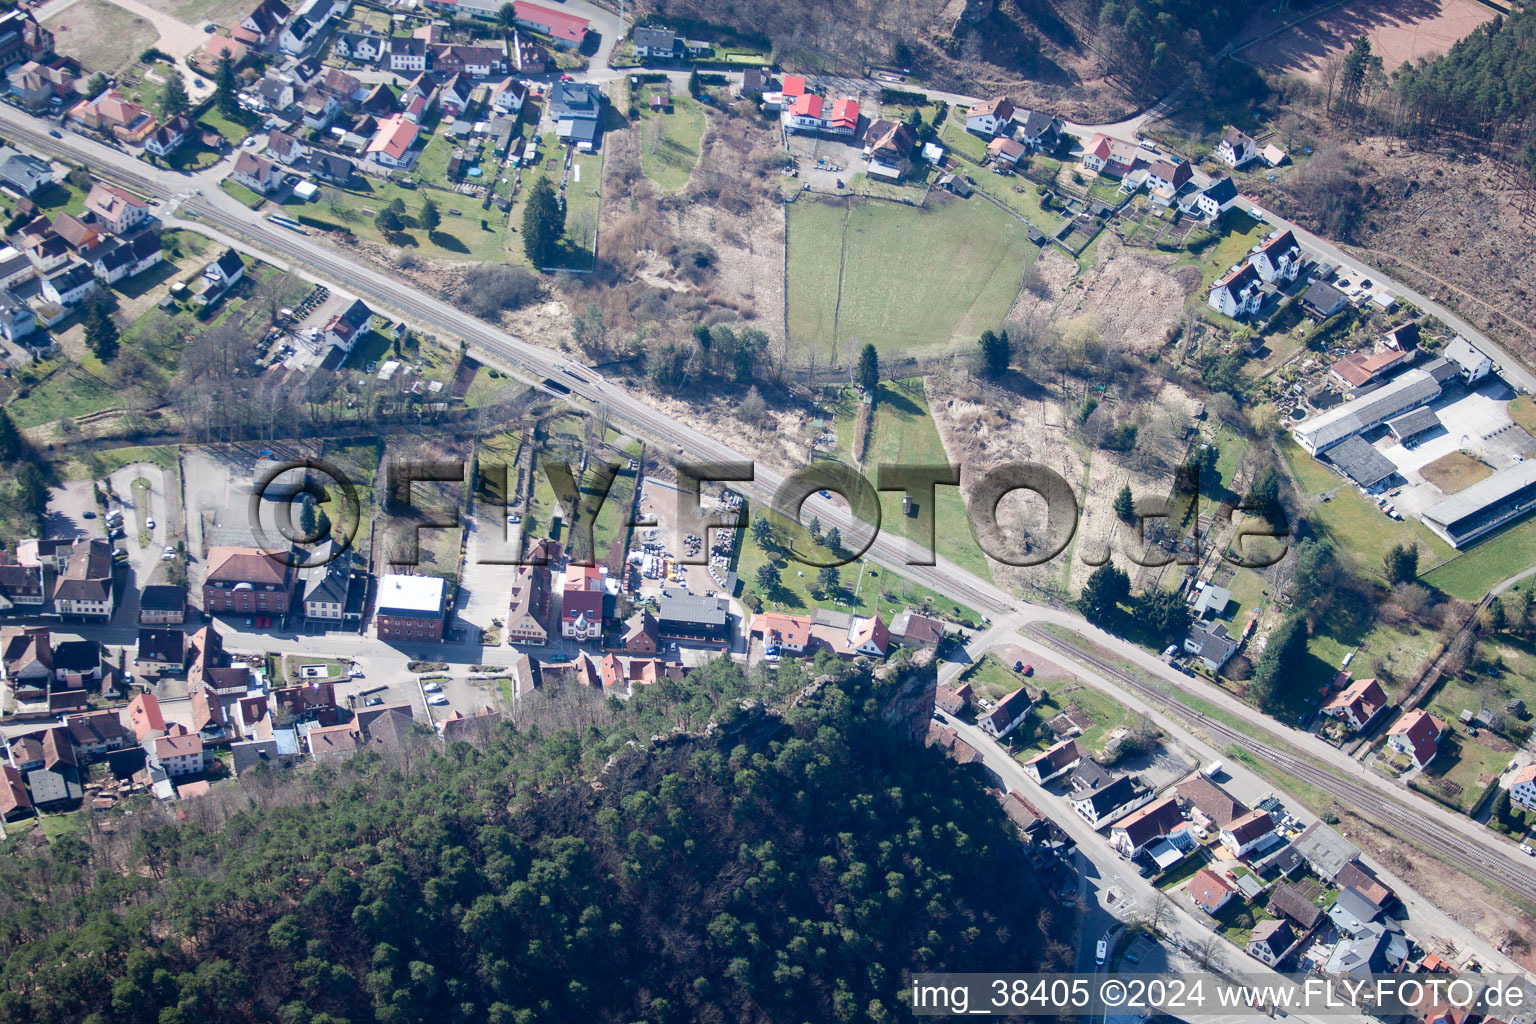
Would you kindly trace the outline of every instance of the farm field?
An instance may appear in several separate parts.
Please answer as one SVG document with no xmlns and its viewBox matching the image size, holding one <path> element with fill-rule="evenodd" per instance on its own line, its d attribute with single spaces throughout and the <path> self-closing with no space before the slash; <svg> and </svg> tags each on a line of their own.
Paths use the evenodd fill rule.
<svg viewBox="0 0 1536 1024">
<path fill-rule="evenodd" d="M 1405 63 L 1446 53 L 1452 45 L 1495 16 L 1495 10 L 1474 0 L 1428 0 L 1419 3 L 1406 0 L 1372 0 L 1336 7 L 1250 48 L 1244 56 L 1267 71 L 1296 74 L 1316 83 L 1323 80 L 1323 68 L 1331 54 L 1346 51 L 1353 40 L 1363 35 L 1370 39 L 1374 53 L 1380 55 L 1388 72 Z"/>
<path fill-rule="evenodd" d="M 1024 269 L 1035 253 L 1025 225 L 985 201 L 930 199 L 931 207 L 917 210 L 885 203 L 798 201 L 789 208 L 788 332 L 791 350 L 802 359 L 811 356 L 824 365 L 851 360 L 853 345 L 871 342 L 887 354 L 931 351 L 974 339 L 982 330 L 998 325 L 1018 294 Z M 924 273 L 910 273 L 919 263 Z"/>
<path fill-rule="evenodd" d="M 703 106 L 686 93 L 671 96 L 672 112 L 650 110 L 648 94 L 640 97 L 641 166 L 644 174 L 660 189 L 671 192 L 679 191 L 685 186 L 700 157 L 706 125 L 706 116 Z"/>
<path fill-rule="evenodd" d="M 79 0 L 58 14 L 44 19 L 41 23 L 55 34 L 58 51 L 76 57 L 87 69 L 113 75 L 135 62 L 143 51 L 156 43 L 160 34 L 148 20 L 103 0 Z"/>
</svg>

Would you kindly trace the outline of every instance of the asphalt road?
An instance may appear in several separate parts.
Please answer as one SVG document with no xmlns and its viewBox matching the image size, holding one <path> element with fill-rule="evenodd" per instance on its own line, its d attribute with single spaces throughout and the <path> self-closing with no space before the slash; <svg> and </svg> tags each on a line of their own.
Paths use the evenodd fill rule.
<svg viewBox="0 0 1536 1024">
<path fill-rule="evenodd" d="M 269 258 L 274 253 L 333 282 L 394 309 L 433 332 L 461 336 L 490 358 L 533 380 L 556 378 L 578 398 L 607 405 L 615 422 L 626 422 L 647 436 L 672 444 L 689 461 L 752 463 L 751 453 L 742 453 L 650 407 L 641 398 L 585 369 L 568 375 L 566 358 L 492 327 L 388 275 L 320 246 L 307 237 L 270 224 L 216 187 L 219 165 L 195 177 L 153 168 L 124 151 L 72 133 L 56 140 L 47 135 L 47 124 L 8 106 L 0 106 L 0 122 L 10 136 L 38 149 L 69 157 L 146 194 L 174 201 L 203 224 L 245 238 L 252 250 Z M 1409 804 L 1387 783 L 1351 763 L 1334 765 L 1343 775 L 1313 767 L 1309 781 L 1371 818 L 1389 816 L 1424 830 L 1428 821 L 1457 834 L 1433 847 L 1449 860 L 1475 873 L 1494 877 L 1536 901 L 1536 877 L 1513 843 L 1496 839 L 1472 822 L 1419 798 Z M 906 565 L 910 544 L 891 533 L 879 533 L 865 555 L 926 588 L 995 618 L 1015 613 L 1018 625 L 1047 620 L 1105 641 L 1112 640 L 1071 612 L 1026 602 L 940 558 L 932 566 Z M 781 494 L 784 476 L 765 466 L 755 465 L 753 480 L 735 484 L 747 497 L 794 516 Z M 864 528 L 843 507 L 814 495 L 804 505 L 828 527 L 837 526 L 850 538 Z M 1274 722 L 1241 704 L 1230 709 L 1250 726 L 1240 739 L 1251 749 L 1256 737 L 1275 737 Z M 1185 678 L 1138 650 L 1135 654 L 1153 663 L 1142 666 L 1172 685 L 1184 686 Z M 1309 756 L 1327 763 L 1344 755 L 1319 743 L 1323 750 L 1308 749 Z M 1408 295 L 1377 275 L 1383 285 Z M 1075 651 L 1068 660 L 1083 660 Z"/>
</svg>

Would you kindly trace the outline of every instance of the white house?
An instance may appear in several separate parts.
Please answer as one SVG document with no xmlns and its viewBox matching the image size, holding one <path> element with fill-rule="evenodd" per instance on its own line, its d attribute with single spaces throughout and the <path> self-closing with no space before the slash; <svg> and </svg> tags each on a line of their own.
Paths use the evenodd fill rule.
<svg viewBox="0 0 1536 1024">
<path fill-rule="evenodd" d="M 426 39 L 414 37 L 394 37 L 389 40 L 387 51 L 387 59 L 389 71 L 419 73 L 427 70 L 428 50 Z"/>
<path fill-rule="evenodd" d="M 335 37 L 332 47 L 333 55 L 361 64 L 375 64 L 383 54 L 386 46 L 385 37 L 372 33 L 342 32 Z"/>
<path fill-rule="evenodd" d="M 234 165 L 231 176 L 234 181 L 260 194 L 264 195 L 272 191 L 281 180 L 281 175 L 272 161 L 256 155 L 247 150 L 241 150 Z"/>
<path fill-rule="evenodd" d="M 92 254 L 92 265 L 96 276 L 111 284 L 132 276 L 162 261 L 163 251 L 159 238 L 154 233 L 141 233 L 129 241 L 98 247 Z"/>
<path fill-rule="evenodd" d="M 151 217 L 148 203 L 117 187 L 97 182 L 92 187 L 86 198 L 85 209 L 112 233 L 121 235 Z"/>
<path fill-rule="evenodd" d="M 1208 305 L 1227 316 L 1236 319 L 1258 312 L 1263 303 L 1263 293 L 1259 274 L 1251 263 L 1244 263 L 1223 277 L 1213 286 L 1208 298 Z"/>
<path fill-rule="evenodd" d="M 1459 335 L 1444 349 L 1444 357 L 1456 365 L 1465 381 L 1470 384 L 1488 375 L 1494 369 L 1491 359 L 1469 343 L 1466 339 Z"/>
<path fill-rule="evenodd" d="M 1512 802 L 1529 809 L 1536 809 L 1536 765 L 1527 765 L 1518 771 L 1511 780 L 1510 789 L 1510 797 Z"/>
<path fill-rule="evenodd" d="M 1238 195 L 1235 185 L 1228 176 L 1214 181 L 1204 189 L 1195 193 L 1188 199 L 1180 203 L 1187 212 L 1194 213 L 1213 221 L 1227 210 L 1236 202 Z"/>
<path fill-rule="evenodd" d="M 514 117 L 520 114 L 528 93 L 528 89 L 515 79 L 509 78 L 491 87 L 490 106 L 495 112 Z"/>
<path fill-rule="evenodd" d="M 150 767 L 163 769 L 170 777 L 175 777 L 202 772 L 204 768 L 204 745 L 201 736 L 189 732 L 186 727 L 177 723 L 170 726 L 166 735 L 148 738 L 144 741 Z"/>
<path fill-rule="evenodd" d="M 970 108 L 966 116 L 966 131 L 991 138 L 1012 119 L 1016 109 L 1008 96 L 998 96 Z"/>
<path fill-rule="evenodd" d="M 1259 157 L 1259 148 L 1254 139 L 1234 128 L 1228 127 L 1217 148 L 1215 156 L 1224 163 L 1234 168 L 1241 168 Z"/>
<path fill-rule="evenodd" d="M 1300 270 L 1303 260 L 1302 251 L 1291 230 L 1286 229 L 1274 233 L 1249 256 L 1249 261 L 1264 282 L 1272 284 L 1282 281 L 1294 281 Z"/>
<path fill-rule="evenodd" d="M 1275 823 L 1267 811 L 1256 809 L 1233 820 L 1221 830 L 1221 843 L 1234 857 L 1239 858 L 1270 843 L 1275 831 Z"/>
<path fill-rule="evenodd" d="M 35 314 L 29 306 L 6 290 L 0 289 L 0 337 L 9 342 L 13 343 L 33 333 L 38 326 Z"/>
<path fill-rule="evenodd" d="M 995 738 L 1000 739 L 1004 737 L 1028 717 L 1032 707 L 1032 701 L 1025 688 L 1022 687 L 1001 699 L 984 715 L 979 717 L 978 724 L 982 730 Z"/>
<path fill-rule="evenodd" d="M 96 285 L 95 275 L 90 266 L 82 262 L 72 262 L 49 274 L 42 280 L 42 294 L 50 301 L 66 306 L 75 304 L 93 291 Z"/>
<path fill-rule="evenodd" d="M 369 330 L 373 314 L 369 307 L 359 299 L 354 301 L 348 308 L 331 319 L 324 328 L 323 336 L 326 342 L 349 352 L 357 339 Z"/>
<path fill-rule="evenodd" d="M 1418 768 L 1422 769 L 1432 762 L 1438 752 L 1438 740 L 1445 729 L 1445 724 L 1421 708 L 1414 708 L 1401 716 L 1388 730 L 1388 742 L 1395 750 L 1411 759 Z"/>
<path fill-rule="evenodd" d="M 295 55 L 302 53 L 320 34 L 331 19 L 333 4 L 332 0 L 308 0 L 285 24 L 279 36 L 279 48 L 285 53 Z"/>
<path fill-rule="evenodd" d="M 802 131 L 819 131 L 823 126 L 823 98 L 817 95 L 808 93 L 797 98 L 788 112 L 788 119 L 791 130 Z"/>
</svg>

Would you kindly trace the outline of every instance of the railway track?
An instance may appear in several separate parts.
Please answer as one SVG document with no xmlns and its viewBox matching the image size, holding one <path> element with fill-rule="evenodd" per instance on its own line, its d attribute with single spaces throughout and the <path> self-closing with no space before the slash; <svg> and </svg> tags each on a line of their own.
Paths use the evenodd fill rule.
<svg viewBox="0 0 1536 1024">
<path fill-rule="evenodd" d="M 1087 665 L 1158 707 L 1196 718 L 1203 729 L 1350 806 L 1368 820 L 1380 823 L 1389 830 L 1457 866 L 1492 880 L 1536 904 L 1536 871 L 1502 851 L 1465 836 L 1446 832 L 1409 806 L 1383 795 L 1370 786 L 1346 778 L 1261 738 L 1186 707 L 1161 689 L 1103 659 L 1073 646 L 1034 624 L 1022 629 L 1033 638 Z"/>
</svg>

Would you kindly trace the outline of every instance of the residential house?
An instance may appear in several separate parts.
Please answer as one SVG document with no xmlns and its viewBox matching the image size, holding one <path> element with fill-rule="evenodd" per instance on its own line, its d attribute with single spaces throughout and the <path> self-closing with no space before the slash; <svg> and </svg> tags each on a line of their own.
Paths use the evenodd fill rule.
<svg viewBox="0 0 1536 1024">
<path fill-rule="evenodd" d="M 0 289 L 7 289 L 31 279 L 36 276 L 36 270 L 28 256 L 12 245 L 7 245 L 0 249 Z"/>
<path fill-rule="evenodd" d="M 1135 776 L 1120 776 L 1088 792 L 1073 798 L 1073 809 L 1095 829 L 1149 802 L 1153 797 L 1153 790 L 1143 785 Z"/>
<path fill-rule="evenodd" d="M 103 232 L 97 230 L 93 216 L 90 223 L 67 213 L 60 213 L 54 219 L 53 230 L 56 235 L 64 240 L 70 249 L 83 256 L 102 244 L 104 240 Z"/>
<path fill-rule="evenodd" d="M 54 54 L 54 36 L 52 32 L 38 23 L 31 11 L 16 6 L 0 15 L 0 67 L 9 67 L 21 61 L 47 62 Z"/>
<path fill-rule="evenodd" d="M 1019 161 L 1026 156 L 1028 151 L 1024 144 L 1007 137 L 996 137 L 988 145 L 988 154 L 997 164 L 1009 167 L 1016 166 Z"/>
<path fill-rule="evenodd" d="M 1324 704 L 1321 709 L 1323 715 L 1345 722 L 1353 731 L 1363 731 L 1388 703 L 1388 699 L 1378 680 L 1373 677 L 1355 681 Z"/>
<path fill-rule="evenodd" d="M 858 101 L 851 97 L 842 97 L 833 103 L 830 114 L 825 120 L 822 126 L 823 130 L 836 135 L 852 136 L 856 133 L 860 118 L 860 107 Z"/>
<path fill-rule="evenodd" d="M 9 145 L 0 146 L 0 182 L 22 196 L 30 197 L 51 184 L 54 179 L 54 173 L 50 164 L 46 161 L 20 151 Z"/>
<path fill-rule="evenodd" d="M 43 761 L 41 766 L 26 772 L 26 780 L 34 806 L 43 811 L 63 809 L 77 804 L 84 795 L 74 749 L 68 730 L 60 726 L 45 730 L 41 737 Z"/>
<path fill-rule="evenodd" d="M 1192 179 L 1193 171 L 1189 161 L 1175 161 L 1165 158 L 1154 162 L 1148 167 L 1146 180 L 1149 188 L 1177 191 Z"/>
<path fill-rule="evenodd" d="M 200 736 L 179 723 L 171 723 L 166 729 L 164 735 L 147 737 L 143 742 L 148 758 L 148 766 L 152 769 L 158 768 L 174 778 L 203 772 L 205 765 L 204 741 Z"/>
<path fill-rule="evenodd" d="M 84 210 L 112 234 L 122 235 L 151 218 L 149 203 L 116 186 L 96 182 L 85 199 Z"/>
<path fill-rule="evenodd" d="M 1493 364 L 1490 358 L 1469 343 L 1464 337 L 1457 335 L 1444 351 L 1443 356 L 1458 368 L 1463 379 L 1468 384 L 1474 383 L 1486 376 L 1493 370 Z"/>
<path fill-rule="evenodd" d="M 632 34 L 634 57 L 641 59 L 651 59 L 672 60 L 678 57 L 681 49 L 679 39 L 675 31 L 663 26 L 640 26 L 636 25 Z"/>
<path fill-rule="evenodd" d="M 88 264 L 81 262 L 71 262 L 46 275 L 42 282 L 42 294 L 50 301 L 65 306 L 73 306 L 96 288 L 96 282 L 94 273 Z"/>
<path fill-rule="evenodd" d="M 224 34 L 215 33 L 210 35 L 197 53 L 189 58 L 194 67 L 206 74 L 217 74 L 223 60 L 227 56 L 234 68 L 240 68 L 250 59 L 249 46 Z"/>
<path fill-rule="evenodd" d="M 1438 752 L 1438 741 L 1445 730 L 1445 723 L 1421 708 L 1414 708 L 1404 713 L 1389 729 L 1387 735 L 1388 744 L 1400 753 L 1408 757 L 1418 769 L 1422 769 L 1432 762 Z"/>
<path fill-rule="evenodd" d="M 163 261 L 164 255 L 159 236 L 152 232 L 143 232 L 126 241 L 103 247 L 92 254 L 92 265 L 96 276 L 111 284 L 135 275 Z"/>
<path fill-rule="evenodd" d="M 1243 167 L 1259 157 L 1259 147 L 1253 139 L 1244 133 L 1232 127 L 1228 127 L 1215 152 L 1216 158 L 1235 169 Z"/>
<path fill-rule="evenodd" d="M 376 64 L 384 52 L 387 44 L 385 37 L 369 32 L 349 32 L 338 32 L 332 42 L 331 55 L 360 64 L 367 65 Z"/>
<path fill-rule="evenodd" d="M 206 565 L 210 566 L 202 588 L 203 610 L 208 615 L 230 613 L 246 615 L 257 614 L 285 615 L 291 605 L 295 583 L 293 568 L 259 549 L 229 546 L 217 546 L 209 549 Z"/>
<path fill-rule="evenodd" d="M 766 655 L 773 657 L 789 654 L 804 654 L 811 642 L 812 620 L 808 617 L 790 615 L 783 613 L 760 613 L 753 616 L 750 631 L 751 635 L 761 637 Z"/>
<path fill-rule="evenodd" d="M 0 290 L 0 337 L 13 344 L 34 333 L 38 328 L 36 315 L 27 304 L 6 290 Z M 0 610 L 9 610 L 2 601 L 10 596 L 6 595 L 5 599 L 0 599 Z M 9 567 L 0 566 L 0 573 L 4 573 Z M 6 586 L 0 582 L 0 590 Z"/>
<path fill-rule="evenodd" d="M 982 730 L 997 739 L 1001 739 L 1020 724 L 1031 713 L 1032 701 L 1025 687 L 1021 687 L 996 702 L 992 708 L 979 718 L 978 724 Z"/>
<path fill-rule="evenodd" d="M 891 641 L 902 647 L 921 648 L 935 648 L 943 641 L 945 634 L 944 624 L 942 620 L 913 611 L 909 608 L 902 611 L 893 618 L 889 631 Z"/>
<path fill-rule="evenodd" d="M 64 61 L 56 61 L 52 65 L 30 60 L 10 72 L 8 76 L 11 92 L 25 109 L 37 114 L 55 102 L 72 100 L 77 94 L 78 73 Z"/>
<path fill-rule="evenodd" d="M 344 186 L 348 184 L 356 172 L 356 166 L 351 160 L 337 154 L 319 151 L 315 151 L 292 165 L 294 171 L 328 183 Z"/>
<path fill-rule="evenodd" d="M 1060 741 L 1023 763 L 1024 771 L 1038 784 L 1044 785 L 1062 776 L 1078 766 L 1083 757 L 1083 753 L 1075 737 Z"/>
<path fill-rule="evenodd" d="M 998 797 L 1005 814 L 1027 838 L 1048 823 L 1048 817 L 1018 792 L 1014 791 L 1006 794 L 999 792 Z"/>
<path fill-rule="evenodd" d="M 1233 319 L 1238 319 L 1258 312 L 1265 300 L 1259 273 L 1251 263 L 1245 262 L 1219 279 L 1209 293 L 1208 306 Z"/>
<path fill-rule="evenodd" d="M 444 116 L 458 119 L 470 105 L 473 89 L 472 81 L 463 73 L 458 73 L 449 78 L 441 88 L 438 102 Z"/>
<path fill-rule="evenodd" d="M 1247 260 L 1257 270 L 1261 279 L 1266 283 L 1289 282 L 1295 280 L 1304 261 L 1302 251 L 1291 230 L 1285 229 L 1272 234 Z"/>
<path fill-rule="evenodd" d="M 1146 846 L 1154 840 L 1170 834 L 1186 824 L 1174 798 L 1170 795 L 1157 800 L 1122 818 L 1110 830 L 1110 844 L 1123 856 L 1130 860 L 1136 858 Z"/>
<path fill-rule="evenodd" d="M 167 728 L 157 699 L 154 694 L 145 692 L 135 696 L 128 706 L 128 723 L 136 742 L 142 744 L 148 739 L 165 734 Z"/>
<path fill-rule="evenodd" d="M 32 815 L 32 804 L 24 786 L 20 771 L 10 764 L 0 764 L 0 820 L 12 822 Z"/>
<path fill-rule="evenodd" d="M 596 140 L 602 108 L 602 93 L 596 84 L 559 81 L 550 90 L 547 108 L 549 115 L 556 123 L 558 137 L 563 141 L 574 144 L 580 149 L 591 150 Z"/>
<path fill-rule="evenodd" d="M 428 69 L 428 44 L 424 39 L 413 37 L 391 37 L 387 46 L 386 60 L 389 70 L 398 73 L 422 73 Z"/>
<path fill-rule="evenodd" d="M 46 603 L 41 565 L 23 565 L 11 563 L 0 563 L 0 611 L 17 611 L 32 612 Z M 4 295 L 0 294 L 0 329 L 6 324 Z"/>
<path fill-rule="evenodd" d="M 1348 304 L 1348 300 L 1344 293 L 1330 283 L 1323 281 L 1314 281 L 1302 295 L 1302 304 L 1314 315 L 1324 320 L 1342 311 Z"/>
<path fill-rule="evenodd" d="M 92 100 L 83 100 L 69 110 L 69 118 L 86 128 L 111 135 L 124 142 L 139 143 L 156 127 L 155 118 L 142 107 L 128 99 L 115 89 L 108 89 Z"/>
<path fill-rule="evenodd" d="M 659 623 L 653 614 L 647 609 L 642 609 L 627 620 L 625 631 L 620 639 L 620 649 L 625 653 L 632 655 L 651 656 L 657 654 L 661 648 Z"/>
<path fill-rule="evenodd" d="M 491 90 L 489 102 L 490 109 L 504 115 L 515 117 L 520 114 L 528 94 L 527 87 L 516 79 L 508 78 L 494 85 Z"/>
<path fill-rule="evenodd" d="M 509 611 L 504 631 L 505 638 L 509 644 L 542 646 L 548 642 L 548 624 L 552 585 L 552 576 L 549 562 L 554 556 L 554 542 L 545 540 L 535 544 L 528 562 L 518 566 L 513 579 Z"/>
<path fill-rule="evenodd" d="M 420 127 L 410 121 L 401 113 L 380 120 L 377 132 L 366 148 L 368 156 L 382 166 L 394 168 L 407 167 L 415 161 L 412 149 L 420 133 Z"/>
<path fill-rule="evenodd" d="M 302 54 L 321 33 L 332 18 L 333 12 L 333 0 L 308 0 L 284 25 L 278 36 L 279 49 L 284 53 L 294 55 Z"/>
<path fill-rule="evenodd" d="M 1273 966 L 1280 962 L 1296 940 L 1296 934 L 1289 920 L 1281 919 L 1272 919 L 1259 922 L 1252 928 L 1246 948 L 1248 954 L 1268 966 Z"/>
<path fill-rule="evenodd" d="M 846 653 L 856 656 L 860 655 L 883 658 L 887 656 L 890 642 L 889 631 L 879 615 L 871 617 L 860 617 L 853 620 L 849 630 Z"/>
<path fill-rule="evenodd" d="M 565 48 L 577 48 L 585 41 L 590 22 L 584 18 L 522 0 L 514 0 L 513 4 L 517 24 L 547 36 L 558 46 Z"/>
<path fill-rule="evenodd" d="M 1279 882 L 1271 890 L 1267 910 L 1271 913 L 1289 920 L 1303 933 L 1310 932 L 1323 917 L 1323 911 L 1313 901 L 1307 889 L 1289 882 Z"/>
<path fill-rule="evenodd" d="M 174 627 L 141 627 L 137 634 L 134 661 L 137 673 L 147 676 L 151 671 L 157 675 L 179 674 L 185 671 L 187 645 L 185 631 Z"/>
<path fill-rule="evenodd" d="M 349 353 L 357 339 L 367 334 L 371 329 L 373 313 L 362 300 L 357 299 L 344 310 L 330 319 L 324 327 L 322 336 L 326 342 Z"/>
<path fill-rule="evenodd" d="M 184 622 L 186 606 L 186 589 L 184 583 L 172 582 L 168 563 L 162 562 L 152 572 L 140 591 L 138 624 L 147 626 L 166 625 L 178 625 Z"/>
<path fill-rule="evenodd" d="M 1262 809 L 1255 809 L 1235 819 L 1221 830 L 1221 844 L 1236 858 L 1241 858 L 1252 852 L 1272 844 L 1275 838 L 1275 822 L 1269 813 Z"/>
<path fill-rule="evenodd" d="M 950 684 L 938 684 L 935 689 L 935 708 L 953 716 L 960 716 L 969 710 L 974 693 L 970 683 L 964 682 L 957 686 Z"/>
<path fill-rule="evenodd" d="M 338 97 L 312 85 L 298 99 L 297 106 L 301 114 L 302 123 L 310 129 L 323 130 L 329 127 L 341 109 L 341 101 Z"/>
<path fill-rule="evenodd" d="M 1340 890 L 1336 899 L 1326 912 L 1330 921 L 1342 935 L 1357 937 L 1367 930 L 1371 924 L 1380 916 L 1380 908 L 1361 895 L 1357 890 L 1347 887 Z"/>
<path fill-rule="evenodd" d="M 250 47 L 263 48 L 276 44 L 284 25 L 293 11 L 280 0 L 261 0 L 257 7 L 252 10 L 230 34 L 232 38 Z"/>
<path fill-rule="evenodd" d="M 290 75 L 270 68 L 259 82 L 253 87 L 254 97 L 259 108 L 276 113 L 286 111 L 295 104 L 299 94 L 298 85 Z"/>
<path fill-rule="evenodd" d="M 1061 138 L 1065 131 L 1064 123 L 1058 118 L 1040 111 L 1019 109 L 1015 111 L 1011 119 L 1013 137 L 1036 152 L 1052 152 L 1059 146 Z"/>
<path fill-rule="evenodd" d="M 1140 146 L 1099 133 L 1093 136 L 1084 146 L 1081 163 L 1084 168 L 1095 173 L 1120 177 L 1130 173 L 1140 161 Z"/>
<path fill-rule="evenodd" d="M 1393 890 L 1379 879 L 1373 872 L 1357 859 L 1347 862 L 1334 879 L 1334 883 L 1341 888 L 1353 890 L 1379 910 L 1384 910 L 1396 899 Z"/>
<path fill-rule="evenodd" d="M 788 124 L 791 130 L 804 132 L 819 131 L 823 125 L 823 98 L 813 93 L 807 93 L 796 98 L 787 111 Z"/>
<path fill-rule="evenodd" d="M 871 125 L 865 137 L 871 141 L 867 151 L 869 175 L 897 181 L 911 169 L 910 157 L 916 141 L 911 128 L 904 123 L 884 120 L 878 120 Z"/>
<path fill-rule="evenodd" d="M 1327 825 L 1321 822 L 1315 822 L 1305 828 L 1292 845 L 1306 862 L 1312 871 L 1325 881 L 1331 882 L 1348 863 L 1359 858 L 1361 852 Z"/>
<path fill-rule="evenodd" d="M 1196 776 L 1177 785 L 1175 792 L 1180 801 L 1190 813 L 1192 822 L 1205 829 L 1225 829 L 1232 821 L 1249 813 L 1249 808 L 1233 797 L 1218 785 L 1203 776 Z"/>
<path fill-rule="evenodd" d="M 339 724 L 311 728 L 306 735 L 306 741 L 310 755 L 318 760 L 341 760 L 351 756 L 364 747 L 365 743 L 361 730 L 354 721 Z"/>
<path fill-rule="evenodd" d="M 1510 798 L 1512 802 L 1524 808 L 1536 810 L 1536 765 L 1527 765 L 1517 771 L 1515 775 L 1511 777 L 1509 785 Z"/>
<path fill-rule="evenodd" d="M 1208 869 L 1202 869 L 1193 876 L 1187 886 L 1191 899 L 1197 907 L 1212 916 L 1216 915 L 1232 897 L 1236 890 L 1223 877 Z"/>
<path fill-rule="evenodd" d="M 334 683 L 317 680 L 274 689 L 269 693 L 272 706 L 282 710 L 296 720 L 316 722 L 322 726 L 334 725 L 338 719 Z"/>
<path fill-rule="evenodd" d="M 112 548 L 108 541 L 100 539 L 82 539 L 74 542 L 64 571 L 57 582 L 53 597 L 54 612 L 65 618 L 93 619 L 104 622 L 111 619 L 114 609 Z"/>
<path fill-rule="evenodd" d="M 335 97 L 340 104 L 359 102 L 367 96 L 368 91 L 359 78 L 340 69 L 330 67 L 323 77 L 318 78 L 312 83 L 315 88 L 328 95 Z"/>
<path fill-rule="evenodd" d="M 570 566 L 566 573 L 562 598 L 561 621 L 561 636 L 581 642 L 596 640 L 601 636 L 605 587 L 603 574 L 596 566 Z"/>
<path fill-rule="evenodd" d="M 998 134 L 1014 116 L 1016 108 L 1007 96 L 997 96 L 971 107 L 966 114 L 966 130 L 975 134 L 990 138 Z"/>
<path fill-rule="evenodd" d="M 195 134 L 198 130 L 191 120 L 183 115 L 177 115 L 157 127 L 145 140 L 145 148 L 148 153 L 162 159 L 169 158 L 185 141 L 189 137 Z"/>
<path fill-rule="evenodd" d="M 1390 349 L 1406 352 L 1416 350 L 1421 339 L 1421 327 L 1419 321 L 1409 321 L 1398 325 L 1383 333 L 1381 339 L 1383 346 Z"/>
<path fill-rule="evenodd" d="M 192 712 L 192 730 L 203 743 L 208 745 L 226 742 L 235 736 L 234 726 L 227 718 L 223 704 L 218 695 L 206 686 L 189 687 L 190 704 Z"/>
<path fill-rule="evenodd" d="M 398 574 L 386 574 L 379 579 L 375 618 L 376 633 L 380 640 L 399 642 L 442 642 L 447 616 L 447 583 L 442 577 Z"/>
<path fill-rule="evenodd" d="M 405 118 L 414 124 L 421 124 L 429 115 L 437 103 L 440 91 L 436 80 L 431 73 L 423 72 L 415 77 L 401 94 L 399 99 L 401 110 Z"/>
<path fill-rule="evenodd" d="M 521 31 L 514 30 L 512 38 L 512 68 L 520 74 L 531 75 L 548 73 L 556 69 L 556 64 L 551 54 L 535 40 Z"/>
<path fill-rule="evenodd" d="M 279 130 L 274 130 L 267 136 L 266 151 L 271 158 L 290 165 L 302 158 L 309 152 L 309 148 L 293 135 Z"/>
<path fill-rule="evenodd" d="M 1183 644 L 1185 651 L 1199 658 L 1206 669 L 1213 673 L 1218 673 L 1236 652 L 1238 643 L 1230 634 L 1224 622 L 1211 620 L 1200 620 L 1192 624 Z"/>
<path fill-rule="evenodd" d="M 504 74 L 508 71 L 505 49 L 494 46 L 451 44 L 436 44 L 431 47 L 431 68 L 438 76 L 447 77 L 461 74 L 476 79 L 482 79 L 494 74 Z"/>
<path fill-rule="evenodd" d="M 1234 182 L 1227 176 L 1214 181 L 1205 188 L 1190 195 L 1184 205 L 1189 212 L 1202 216 L 1209 220 L 1214 220 L 1231 208 L 1239 197 Z"/>
<path fill-rule="evenodd" d="M 1337 360 L 1330 368 L 1330 375 L 1347 389 L 1363 388 L 1376 381 L 1390 370 L 1404 365 L 1409 360 L 1409 354 L 1400 350 L 1384 349 L 1377 353 L 1351 353 Z"/>
<path fill-rule="evenodd" d="M 317 564 L 301 569 L 303 584 L 301 600 L 306 621 L 329 625 L 360 624 L 366 600 L 369 578 L 367 574 L 353 571 L 351 551 L 345 551 L 333 558 L 327 541 L 326 553 Z"/>
</svg>

